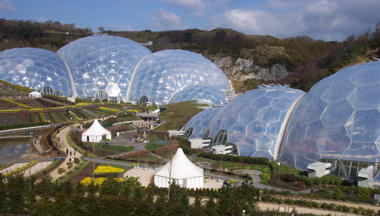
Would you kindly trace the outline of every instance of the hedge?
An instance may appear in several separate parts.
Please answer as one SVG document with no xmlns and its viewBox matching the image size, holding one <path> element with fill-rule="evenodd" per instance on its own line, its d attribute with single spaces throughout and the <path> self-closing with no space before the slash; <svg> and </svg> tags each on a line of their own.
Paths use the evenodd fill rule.
<svg viewBox="0 0 380 216">
<path fill-rule="evenodd" d="M 13 129 L 20 128 L 31 127 L 38 126 L 47 125 L 50 123 L 46 122 L 40 122 L 36 123 L 26 123 L 22 124 L 8 125 L 0 126 L 0 130 L 4 130 Z"/>
<path fill-rule="evenodd" d="M 238 162 L 250 164 L 257 164 L 266 165 L 270 165 L 270 161 L 266 158 L 256 158 L 244 156 L 223 155 L 217 154 L 215 154 L 203 152 L 198 155 L 201 157 L 213 160 L 217 160 L 234 162 Z"/>
</svg>

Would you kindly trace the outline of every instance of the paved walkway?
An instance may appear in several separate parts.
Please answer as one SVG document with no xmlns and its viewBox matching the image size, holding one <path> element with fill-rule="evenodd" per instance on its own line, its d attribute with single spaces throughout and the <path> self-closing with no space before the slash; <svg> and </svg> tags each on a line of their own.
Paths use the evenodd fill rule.
<svg viewBox="0 0 380 216">
<path fill-rule="evenodd" d="M 23 172 L 24 177 L 32 176 L 33 175 L 46 168 L 51 164 L 52 164 L 53 161 L 46 161 L 42 162 L 39 162 L 33 166 L 27 169 Z"/>
<path fill-rule="evenodd" d="M 68 154 L 65 159 L 60 165 L 50 172 L 50 176 L 51 176 L 53 180 L 55 180 L 60 177 L 64 175 L 68 170 L 70 170 L 67 165 L 67 164 L 71 159 L 71 162 L 73 162 L 75 157 L 79 159 L 83 155 L 78 152 L 67 142 L 66 135 L 70 132 L 71 128 L 74 128 L 80 125 L 77 123 L 75 124 L 61 129 L 59 133 L 57 133 L 56 137 L 59 138 L 60 142 L 60 147 L 65 153 L 68 152 Z M 59 174 L 58 171 L 62 167 L 66 172 Z M 70 153 L 71 151 L 71 155 L 70 157 Z"/>
<path fill-rule="evenodd" d="M 25 163 L 16 163 L 12 165 L 11 166 L 1 170 L 0 171 L 1 174 L 5 174 L 17 169 L 18 169 L 26 165 L 27 164 L 29 163 L 27 162 L 23 162 Z"/>
</svg>

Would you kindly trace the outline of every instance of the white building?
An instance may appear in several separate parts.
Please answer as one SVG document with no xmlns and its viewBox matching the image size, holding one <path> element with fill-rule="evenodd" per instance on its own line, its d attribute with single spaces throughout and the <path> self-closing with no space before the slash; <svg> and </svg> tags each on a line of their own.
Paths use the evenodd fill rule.
<svg viewBox="0 0 380 216">
<path fill-rule="evenodd" d="M 101 141 L 103 136 L 105 135 L 107 140 L 108 139 L 111 140 L 111 132 L 106 129 L 99 123 L 97 119 L 93 122 L 93 123 L 90 128 L 89 128 L 84 132 L 82 134 L 82 142 L 99 142 Z"/>
<path fill-rule="evenodd" d="M 232 153 L 233 149 L 233 146 L 231 145 L 216 145 L 212 147 L 213 153 L 216 154 L 228 154 Z"/>
<path fill-rule="evenodd" d="M 374 180 L 373 171 L 374 167 L 371 165 L 369 167 L 361 169 L 358 174 L 358 185 L 359 187 L 372 188 L 374 184 Z"/>
<path fill-rule="evenodd" d="M 211 142 L 211 140 L 209 139 L 193 138 L 191 139 L 189 139 L 189 140 L 191 144 L 191 148 L 194 149 L 200 149 L 210 146 Z"/>
<path fill-rule="evenodd" d="M 167 163 L 163 166 L 157 169 L 154 175 L 154 184 L 158 187 L 162 187 L 169 188 L 169 182 L 174 182 L 181 187 L 186 188 L 203 188 L 204 180 L 204 174 L 203 169 L 193 164 L 186 156 L 181 148 L 178 148 L 177 153 L 173 156 L 172 160 Z"/>
<path fill-rule="evenodd" d="M 183 136 L 185 133 L 185 131 L 179 130 L 181 131 L 175 130 L 168 130 L 169 137 L 176 136 Z"/>
<path fill-rule="evenodd" d="M 330 174 L 331 164 L 332 163 L 317 162 L 313 162 L 315 163 L 312 163 L 307 166 L 308 172 L 308 177 L 311 178 L 318 177 L 318 178 L 328 174 Z"/>
<path fill-rule="evenodd" d="M 40 92 L 37 91 L 33 91 L 29 93 L 29 97 L 32 98 L 41 98 L 42 96 Z"/>
</svg>

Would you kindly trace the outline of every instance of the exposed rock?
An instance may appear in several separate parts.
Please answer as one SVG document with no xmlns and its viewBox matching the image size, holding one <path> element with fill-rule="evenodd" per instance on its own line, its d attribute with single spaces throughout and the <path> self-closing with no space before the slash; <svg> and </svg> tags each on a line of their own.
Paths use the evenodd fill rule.
<svg viewBox="0 0 380 216">
<path fill-rule="evenodd" d="M 278 64 L 275 64 L 268 68 L 264 68 L 254 64 L 253 60 L 249 59 L 239 58 L 235 60 L 229 56 L 227 57 L 214 57 L 212 58 L 215 64 L 223 70 L 225 74 L 235 79 L 241 80 L 252 79 L 259 79 L 268 81 L 269 80 L 279 80 L 284 77 L 288 75 L 286 68 L 282 65 Z"/>
</svg>

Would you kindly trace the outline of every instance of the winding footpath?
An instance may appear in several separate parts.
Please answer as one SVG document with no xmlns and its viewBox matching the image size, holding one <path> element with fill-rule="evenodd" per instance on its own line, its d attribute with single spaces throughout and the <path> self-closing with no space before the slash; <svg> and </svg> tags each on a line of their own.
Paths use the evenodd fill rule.
<svg viewBox="0 0 380 216">
<path fill-rule="evenodd" d="M 80 159 L 82 155 L 78 152 L 70 145 L 69 144 L 66 138 L 67 134 L 69 133 L 71 129 L 76 127 L 79 126 L 79 122 L 75 124 L 71 125 L 62 129 L 57 133 L 56 137 L 58 137 L 60 141 L 60 149 L 66 153 L 67 152 L 69 153 L 68 154 L 65 159 L 60 165 L 50 172 L 50 176 L 51 176 L 53 180 L 55 180 L 62 176 L 66 174 L 66 172 L 70 170 L 67 164 L 70 160 L 73 162 L 75 157 L 79 159 Z M 59 175 L 58 171 L 61 168 L 65 170 L 66 171 L 60 174 Z M 70 157 L 70 153 L 71 151 L 72 155 Z M 73 165 L 71 169 L 73 169 Z M 74 155 L 75 152 L 75 156 Z"/>
</svg>

